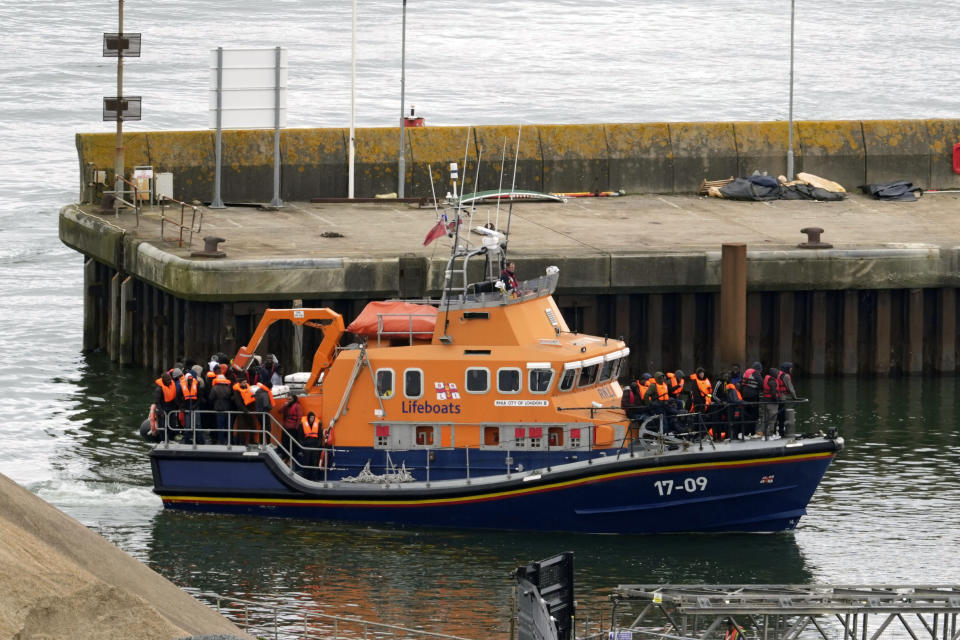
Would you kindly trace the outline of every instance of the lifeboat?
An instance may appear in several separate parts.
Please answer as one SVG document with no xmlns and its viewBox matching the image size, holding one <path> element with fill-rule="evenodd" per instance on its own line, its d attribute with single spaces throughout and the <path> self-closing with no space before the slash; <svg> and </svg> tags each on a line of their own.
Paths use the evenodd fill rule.
<svg viewBox="0 0 960 640">
<path fill-rule="evenodd" d="M 491 243 L 472 250 L 457 238 L 447 268 L 447 286 L 440 299 L 370 304 L 349 327 L 332 309 L 268 309 L 250 341 L 232 360 L 242 368 L 249 365 L 267 331 L 278 321 L 313 327 L 323 334 L 309 373 L 287 376 L 287 385 L 274 387 L 273 408 L 241 422 L 239 412 L 227 413 L 228 433 L 201 439 L 197 426 L 217 423 L 201 409 L 178 419 L 175 411 L 159 417 L 150 454 L 154 485 L 166 508 L 411 526 L 628 534 L 682 531 L 775 531 L 795 528 L 829 464 L 843 447 L 843 438 L 819 433 L 775 439 L 718 440 L 696 415 L 668 421 L 661 415 L 631 422 L 620 407 L 629 348 L 621 341 L 571 331 L 553 297 L 560 275 L 554 267 L 510 290 L 493 275 L 468 285 L 471 257 L 499 265 Z M 295 388 L 303 415 L 319 421 L 318 438 L 305 439 L 306 426 L 284 427 L 285 408 Z"/>
</svg>

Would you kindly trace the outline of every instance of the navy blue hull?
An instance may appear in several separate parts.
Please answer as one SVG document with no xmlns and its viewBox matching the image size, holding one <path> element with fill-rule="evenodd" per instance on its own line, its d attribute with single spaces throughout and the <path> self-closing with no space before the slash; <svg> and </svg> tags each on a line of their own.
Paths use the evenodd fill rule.
<svg viewBox="0 0 960 640">
<path fill-rule="evenodd" d="M 817 440 L 800 447 L 738 448 L 662 456 L 597 460 L 595 464 L 568 464 L 531 476 L 529 472 L 487 481 L 415 483 L 388 487 L 351 485 L 332 481 L 327 488 L 291 477 L 272 455 L 157 448 L 151 455 L 156 490 L 168 508 L 210 512 L 237 513 L 414 526 L 607 533 L 653 533 L 683 531 L 776 531 L 794 529 L 836 452 L 842 447 L 842 440 Z"/>
</svg>

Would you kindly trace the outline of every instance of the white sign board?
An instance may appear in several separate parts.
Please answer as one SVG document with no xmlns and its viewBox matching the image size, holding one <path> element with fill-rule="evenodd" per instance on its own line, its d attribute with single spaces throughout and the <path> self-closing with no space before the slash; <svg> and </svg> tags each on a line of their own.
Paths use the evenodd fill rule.
<svg viewBox="0 0 960 640">
<path fill-rule="evenodd" d="M 272 129 L 276 126 L 275 111 L 277 96 L 277 69 L 276 49 L 222 49 L 221 92 L 221 129 Z M 210 76 L 209 127 L 215 129 L 217 124 L 218 51 L 211 50 Z M 280 128 L 286 125 L 287 51 L 281 48 L 280 55 L 279 84 Z"/>
</svg>

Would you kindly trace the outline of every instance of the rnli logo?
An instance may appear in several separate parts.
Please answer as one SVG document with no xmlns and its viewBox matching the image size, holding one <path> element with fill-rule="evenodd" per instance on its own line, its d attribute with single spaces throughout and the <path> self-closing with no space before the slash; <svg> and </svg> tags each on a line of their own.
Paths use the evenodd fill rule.
<svg viewBox="0 0 960 640">
<path fill-rule="evenodd" d="M 774 475 L 767 475 L 760 478 L 760 484 L 773 484 L 774 480 Z"/>
<path fill-rule="evenodd" d="M 457 387 L 455 383 L 449 383 L 435 382 L 436 401 L 445 401 L 448 399 L 455 400 L 459 400 L 461 396 L 458 391 Z"/>
</svg>

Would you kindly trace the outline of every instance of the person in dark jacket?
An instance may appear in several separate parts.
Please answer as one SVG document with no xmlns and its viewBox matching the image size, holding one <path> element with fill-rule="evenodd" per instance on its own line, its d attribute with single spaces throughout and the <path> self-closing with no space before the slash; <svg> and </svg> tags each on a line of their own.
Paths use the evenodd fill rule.
<svg viewBox="0 0 960 640">
<path fill-rule="evenodd" d="M 290 458 L 290 454 L 302 463 L 302 452 L 303 436 L 301 422 L 304 415 L 302 406 L 296 393 L 292 393 L 290 398 L 280 409 L 283 425 L 281 455 L 287 462 Z"/>
<path fill-rule="evenodd" d="M 230 381 L 222 374 L 217 374 L 212 380 L 211 389 L 209 395 L 209 399 L 212 410 L 216 411 L 216 440 L 219 445 L 228 444 L 229 438 L 229 411 L 233 410 L 233 391 Z"/>
<path fill-rule="evenodd" d="M 761 362 L 754 362 L 744 373 L 740 385 L 742 398 L 744 402 L 743 411 L 744 421 L 746 428 L 744 432 L 745 436 L 753 434 L 760 435 L 759 420 L 759 407 L 760 393 L 763 381 L 763 371 Z"/>
<path fill-rule="evenodd" d="M 773 435 L 776 424 L 779 406 L 780 392 L 779 394 L 777 378 L 779 373 L 778 369 L 772 367 L 768 371 L 767 375 L 764 377 L 761 390 L 761 397 L 763 413 L 762 429 L 765 437 L 768 438 Z"/>
<path fill-rule="evenodd" d="M 777 429 L 778 433 L 781 437 L 785 437 L 785 416 L 786 408 L 784 400 L 797 400 L 798 398 L 792 380 L 792 376 L 793 362 L 784 362 L 781 366 L 777 376 L 778 389 L 780 400 L 778 407 L 777 422 Z"/>
</svg>

